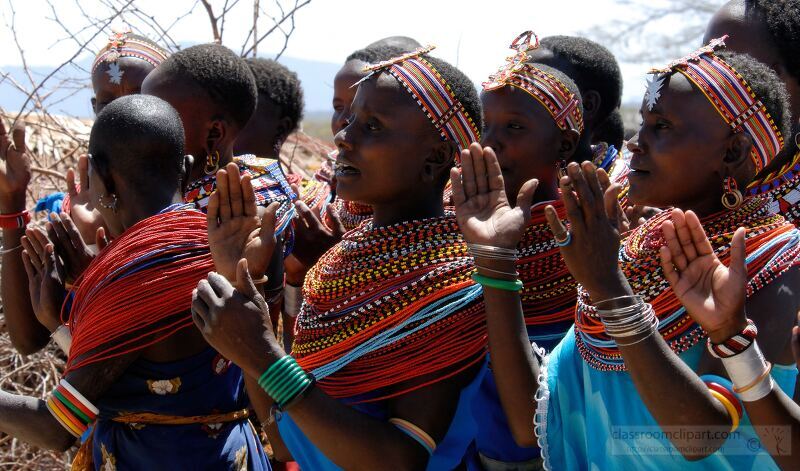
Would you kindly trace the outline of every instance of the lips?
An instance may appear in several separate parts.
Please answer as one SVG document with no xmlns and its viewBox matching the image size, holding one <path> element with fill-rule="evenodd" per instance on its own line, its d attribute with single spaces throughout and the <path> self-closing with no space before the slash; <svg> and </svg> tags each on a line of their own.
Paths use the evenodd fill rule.
<svg viewBox="0 0 800 471">
<path fill-rule="evenodd" d="M 352 176 L 356 176 L 360 174 L 360 170 L 355 167 L 351 165 L 347 162 L 342 160 L 340 155 L 336 162 L 335 167 L 335 174 L 337 178 L 347 177 Z"/>
</svg>

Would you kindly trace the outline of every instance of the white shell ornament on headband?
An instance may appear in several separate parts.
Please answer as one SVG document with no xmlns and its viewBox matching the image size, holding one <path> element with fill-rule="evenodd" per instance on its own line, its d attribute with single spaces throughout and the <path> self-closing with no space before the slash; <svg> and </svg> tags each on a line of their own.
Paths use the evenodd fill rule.
<svg viewBox="0 0 800 471">
<path fill-rule="evenodd" d="M 658 100 L 661 96 L 661 89 L 663 86 L 666 76 L 665 74 L 656 73 L 647 78 L 647 89 L 645 93 L 645 102 L 649 111 L 652 111 Z"/>
</svg>

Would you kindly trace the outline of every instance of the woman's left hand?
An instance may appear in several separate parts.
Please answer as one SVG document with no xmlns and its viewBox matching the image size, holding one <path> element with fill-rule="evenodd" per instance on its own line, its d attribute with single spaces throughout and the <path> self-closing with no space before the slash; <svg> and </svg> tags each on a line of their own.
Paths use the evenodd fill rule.
<svg viewBox="0 0 800 471">
<path fill-rule="evenodd" d="M 275 338 L 267 304 L 256 288 L 249 271 L 246 259 L 241 259 L 236 268 L 236 284 L 241 288 L 237 289 L 226 278 L 214 272 L 210 273 L 206 279 L 200 281 L 193 294 L 192 307 L 192 315 L 194 322 L 208 343 L 221 354 L 238 365 L 247 373 L 254 377 L 258 377 L 272 361 L 283 356 L 283 351 Z"/>
<path fill-rule="evenodd" d="M 530 208 L 534 193 L 538 185 L 538 180 L 529 180 L 522 186 L 517 197 L 517 206 L 512 209 L 507 198 L 501 169 L 495 153 L 490 147 L 483 148 L 477 143 L 472 143 L 468 149 L 461 152 L 461 168 L 452 168 L 451 175 L 453 197 L 458 223 L 465 240 L 469 243 L 496 246 L 515 249 L 530 220 Z"/>
<path fill-rule="evenodd" d="M 567 168 L 568 175 L 562 178 L 560 182 L 562 198 L 570 225 L 569 232 L 559 219 L 555 209 L 551 206 L 545 207 L 545 214 L 556 241 L 564 241 L 560 249 L 569 270 L 573 276 L 587 291 L 594 302 L 632 294 L 632 290 L 620 269 L 618 263 L 618 252 L 620 244 L 620 233 L 617 227 L 618 221 L 609 217 L 605 205 L 607 198 L 601 187 L 596 168 L 591 162 L 585 162 L 581 165 L 570 163 Z M 613 186 L 606 191 L 614 191 Z"/>
</svg>

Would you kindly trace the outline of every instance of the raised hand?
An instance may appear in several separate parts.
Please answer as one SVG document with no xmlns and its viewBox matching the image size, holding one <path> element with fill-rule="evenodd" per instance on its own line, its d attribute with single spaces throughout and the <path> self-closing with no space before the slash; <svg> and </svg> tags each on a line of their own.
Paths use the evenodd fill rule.
<svg viewBox="0 0 800 471">
<path fill-rule="evenodd" d="M 325 252 L 339 242 L 346 231 L 335 211 L 330 212 L 331 228 L 322 222 L 321 215 L 311 209 L 302 201 L 297 200 L 295 204 L 298 218 L 294 227 L 295 233 L 295 243 L 292 255 L 307 269 L 314 265 Z"/>
<path fill-rule="evenodd" d="M 46 225 L 48 237 L 55 246 L 55 251 L 64 263 L 66 272 L 67 278 L 73 281 L 78 279 L 95 257 L 95 252 L 91 250 L 85 242 L 73 221 L 67 214 L 61 212 L 61 215 L 53 214 L 50 221 Z M 108 244 L 105 234 L 105 229 L 101 227 L 96 230 L 94 241 L 100 251 Z"/>
<path fill-rule="evenodd" d="M 64 269 L 54 251 L 54 246 L 41 229 L 29 228 L 21 241 L 23 247 L 22 258 L 28 277 L 29 290 L 32 308 L 39 322 L 52 332 L 61 324 L 60 315 L 62 304 L 66 295 Z"/>
<path fill-rule="evenodd" d="M 530 208 L 534 193 L 538 185 L 538 180 L 529 180 L 522 186 L 517 197 L 517 206 L 512 209 L 507 198 L 500 166 L 494 151 L 488 147 L 482 148 L 477 142 L 461 152 L 462 167 L 451 169 L 451 180 L 453 191 L 453 201 L 459 226 L 466 242 L 515 249 L 530 220 Z"/>
<path fill-rule="evenodd" d="M 89 166 L 88 157 L 86 154 L 79 156 L 77 166 L 80 186 L 76 185 L 75 178 L 75 169 L 71 168 L 67 171 L 66 177 L 69 200 L 69 212 L 70 216 L 81 235 L 84 241 L 94 241 L 98 229 L 103 228 L 105 224 L 99 212 L 95 209 L 91 199 L 89 185 L 88 170 Z"/>
<path fill-rule="evenodd" d="M 580 166 L 574 162 L 567 166 L 567 175 L 560 180 L 562 198 L 570 225 L 569 232 L 559 219 L 555 209 L 551 206 L 545 207 L 545 215 L 556 240 L 561 242 L 561 253 L 572 275 L 588 292 L 594 302 L 631 294 L 631 289 L 618 266 L 618 251 L 620 243 L 619 214 L 616 210 L 611 218 L 607 212 L 606 202 L 615 197 L 613 185 L 604 192 L 595 166 L 589 162 L 585 162 Z"/>
<path fill-rule="evenodd" d="M 266 302 L 256 289 L 246 259 L 241 259 L 236 266 L 236 285 L 242 288 L 237 290 L 225 277 L 213 272 L 209 274 L 207 279 L 201 280 L 193 294 L 192 307 L 193 320 L 207 342 L 221 354 L 235 363 L 252 376 L 257 377 L 264 370 L 263 365 L 270 355 L 279 356 L 283 354 L 272 329 L 272 324 Z"/>
<path fill-rule="evenodd" d="M 13 128 L 11 139 L 7 133 L 2 121 L 0 118 L 0 161 L 3 161 L 0 165 L 0 213 L 15 213 L 25 209 L 27 187 L 31 179 L 31 168 L 30 161 L 27 155 L 25 140 L 25 127 L 19 124 Z"/>
<path fill-rule="evenodd" d="M 745 263 L 745 228 L 739 228 L 735 233 L 732 241 L 730 267 L 726 267 L 715 254 L 698 218 L 692 211 L 685 212 L 675 208 L 672 212 L 672 221 L 665 221 L 661 227 L 667 244 L 660 249 L 662 269 L 676 296 L 696 322 L 707 331 L 712 342 L 721 343 L 742 330 L 747 325 L 745 309 L 747 274 Z"/>
<path fill-rule="evenodd" d="M 271 203 L 259 220 L 254 190 L 249 176 L 240 177 L 238 166 L 234 163 L 229 163 L 226 168 L 217 171 L 217 191 L 210 196 L 207 215 L 210 248 L 217 272 L 232 282 L 236 282 L 236 266 L 243 257 L 247 260 L 251 276 L 256 279 L 262 278 L 266 272 L 276 244 L 274 233 L 278 203 Z"/>
</svg>

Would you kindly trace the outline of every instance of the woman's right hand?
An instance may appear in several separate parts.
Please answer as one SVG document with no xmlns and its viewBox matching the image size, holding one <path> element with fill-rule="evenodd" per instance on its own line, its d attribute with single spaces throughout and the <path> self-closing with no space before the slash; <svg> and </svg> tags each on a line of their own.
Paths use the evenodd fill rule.
<svg viewBox="0 0 800 471">
<path fill-rule="evenodd" d="M 89 164 L 87 154 L 79 155 L 77 166 L 80 186 L 76 185 L 75 176 L 75 169 L 71 168 L 67 171 L 66 177 L 69 200 L 69 214 L 84 240 L 94 240 L 99 228 L 104 228 L 105 223 L 100 214 L 93 206 L 90 195 L 88 172 Z"/>
<path fill-rule="evenodd" d="M 61 324 L 60 316 L 62 304 L 66 295 L 64 269 L 55 253 L 54 246 L 40 228 L 28 228 L 25 235 L 21 240 L 23 247 L 22 258 L 28 277 L 29 289 L 32 308 L 39 322 L 47 328 L 50 332 L 54 332 Z"/>
<path fill-rule="evenodd" d="M 0 158 L 4 163 L 0 168 L 0 212 L 5 214 L 21 212 L 25 209 L 28 185 L 31 179 L 31 166 L 26 151 L 24 126 L 15 126 L 10 139 L 1 118 L 0 121 Z"/>
</svg>

